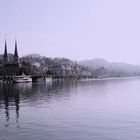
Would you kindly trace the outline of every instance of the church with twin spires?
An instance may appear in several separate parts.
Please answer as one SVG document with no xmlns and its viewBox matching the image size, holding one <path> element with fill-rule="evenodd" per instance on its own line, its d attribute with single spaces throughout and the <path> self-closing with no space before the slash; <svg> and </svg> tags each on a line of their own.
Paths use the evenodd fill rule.
<svg viewBox="0 0 140 140">
<path fill-rule="evenodd" d="M 9 75 L 13 76 L 14 75 L 18 75 L 19 73 L 20 68 L 19 59 L 17 47 L 17 42 L 15 39 L 15 48 L 14 53 L 12 57 L 9 56 L 7 50 L 7 43 L 5 39 L 5 44 L 4 53 L 2 58 L 2 62 L 0 66 L 0 74 L 3 75 Z"/>
</svg>

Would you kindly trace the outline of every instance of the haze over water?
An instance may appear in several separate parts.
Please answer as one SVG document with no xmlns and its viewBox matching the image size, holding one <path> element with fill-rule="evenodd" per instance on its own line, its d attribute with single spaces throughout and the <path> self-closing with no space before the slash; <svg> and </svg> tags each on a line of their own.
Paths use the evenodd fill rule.
<svg viewBox="0 0 140 140">
<path fill-rule="evenodd" d="M 19 56 L 23 56 L 32 53 L 38 53 L 43 56 L 52 57 L 65 57 L 74 60 L 83 60 L 97 58 L 102 58 L 107 60 L 111 62 L 122 62 L 134 64 L 140 64 L 139 45 L 140 47 L 140 7 L 140 0 L 66 0 L 43 0 L 39 1 L 31 0 L 14 0 L 10 1 L 2 0 L 0 2 L 0 32 L 1 30 L 0 39 L 0 52 L 3 52 L 4 46 L 5 34 L 6 34 L 8 50 L 9 53 L 13 53 L 14 47 L 14 43 L 15 37 L 17 38 L 19 54 Z"/>
<path fill-rule="evenodd" d="M 0 87 L 0 139 L 3 140 L 28 140 L 26 139 L 35 140 L 78 140 L 122 140 L 140 140 L 140 105 L 139 101 L 140 97 L 139 90 L 140 92 L 140 78 L 131 78 L 129 79 L 108 80 L 82 81 L 55 81 L 48 84 L 44 83 L 16 84 L 1 84 Z"/>
</svg>

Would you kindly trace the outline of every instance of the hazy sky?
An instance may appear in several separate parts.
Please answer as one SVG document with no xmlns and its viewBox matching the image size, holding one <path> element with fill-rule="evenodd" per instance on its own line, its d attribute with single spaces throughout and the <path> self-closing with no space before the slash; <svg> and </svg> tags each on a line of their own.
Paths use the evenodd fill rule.
<svg viewBox="0 0 140 140">
<path fill-rule="evenodd" d="M 39 53 L 39 54 L 51 57 L 66 57 L 75 60 L 89 59 L 96 58 L 103 58 L 112 61 L 134 63 L 140 63 L 140 0 L 0 0 L 0 51 L 2 54 L 4 47 L 4 40 L 6 35 L 9 53 L 14 51 L 14 40 L 16 35 L 18 42 L 18 47 L 20 56 L 31 53 Z"/>
</svg>

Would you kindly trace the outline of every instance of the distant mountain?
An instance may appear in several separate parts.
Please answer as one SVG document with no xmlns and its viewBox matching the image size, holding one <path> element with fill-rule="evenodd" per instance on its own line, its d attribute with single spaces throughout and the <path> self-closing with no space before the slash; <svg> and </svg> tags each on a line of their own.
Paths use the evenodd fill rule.
<svg viewBox="0 0 140 140">
<path fill-rule="evenodd" d="M 39 54 L 29 54 L 23 57 L 27 57 L 38 58 L 43 57 Z"/>
<path fill-rule="evenodd" d="M 98 69 L 102 67 L 111 73 L 111 72 L 115 72 L 120 73 L 118 72 L 129 74 L 133 74 L 140 73 L 140 66 L 134 65 L 123 63 L 111 63 L 103 59 L 102 59 L 96 58 L 98 59 L 87 60 L 81 61 L 78 63 L 84 66 L 86 66 L 93 69 Z"/>
<path fill-rule="evenodd" d="M 95 59 L 89 60 L 85 60 L 78 62 L 81 66 L 82 65 L 89 67 L 94 68 L 96 69 L 101 67 L 108 68 L 110 65 L 110 63 L 103 59 L 97 58 Z"/>
</svg>

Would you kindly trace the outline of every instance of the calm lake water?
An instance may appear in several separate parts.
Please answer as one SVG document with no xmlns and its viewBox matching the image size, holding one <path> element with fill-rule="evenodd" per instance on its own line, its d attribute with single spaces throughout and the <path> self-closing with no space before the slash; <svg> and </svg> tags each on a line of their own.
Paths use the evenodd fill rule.
<svg viewBox="0 0 140 140">
<path fill-rule="evenodd" d="M 19 84 L 7 84 L 9 85 L 0 84 L 0 140 L 140 140 L 140 78 L 136 78 L 132 79 L 109 80 L 87 81 L 55 81 L 51 83 L 45 84 L 47 83 Z"/>
</svg>

